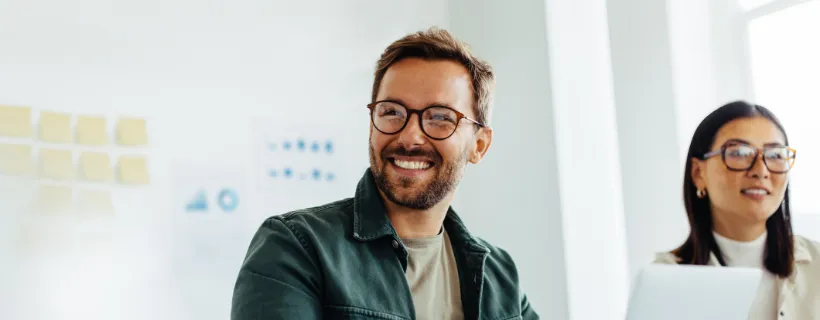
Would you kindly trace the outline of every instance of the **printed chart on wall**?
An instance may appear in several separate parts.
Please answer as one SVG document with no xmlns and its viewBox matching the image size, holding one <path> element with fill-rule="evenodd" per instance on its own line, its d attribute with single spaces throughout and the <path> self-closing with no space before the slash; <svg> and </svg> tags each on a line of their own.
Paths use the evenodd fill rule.
<svg viewBox="0 0 820 320">
<path fill-rule="evenodd" d="M 192 265 L 215 267 L 220 263 L 227 263 L 226 268 L 235 267 L 241 260 L 250 238 L 253 226 L 248 219 L 249 209 L 247 203 L 249 199 L 245 181 L 244 170 L 240 167 L 230 167 L 214 166 L 206 167 L 188 164 L 174 164 L 171 171 L 173 176 L 172 227 L 175 265 L 182 267 L 184 271 L 189 272 Z M 227 261 L 216 256 L 229 255 L 236 259 Z"/>
<path fill-rule="evenodd" d="M 366 149 L 358 150 L 351 150 L 351 133 L 339 124 L 331 125 L 315 124 L 283 124 L 279 121 L 269 120 L 257 120 L 254 125 L 255 138 L 254 151 L 256 158 L 255 171 L 258 199 L 256 206 L 260 218 L 303 208 L 312 207 L 352 196 L 355 189 L 355 185 L 366 166 L 356 165 L 351 160 L 351 152 L 366 152 Z"/>
<path fill-rule="evenodd" d="M 261 221 L 249 222 L 248 191 L 245 185 L 245 170 L 241 167 L 220 166 L 212 165 L 207 166 L 178 163 L 174 163 L 171 167 L 173 200 L 171 206 L 172 220 L 171 224 L 172 235 L 171 258 L 173 286 L 178 289 L 179 309 L 185 311 L 185 319 L 225 318 L 229 316 L 229 305 L 224 302 L 230 300 L 235 280 L 252 235 Z M 214 315 L 214 309 L 199 308 L 203 305 L 218 306 L 220 315 Z"/>
</svg>

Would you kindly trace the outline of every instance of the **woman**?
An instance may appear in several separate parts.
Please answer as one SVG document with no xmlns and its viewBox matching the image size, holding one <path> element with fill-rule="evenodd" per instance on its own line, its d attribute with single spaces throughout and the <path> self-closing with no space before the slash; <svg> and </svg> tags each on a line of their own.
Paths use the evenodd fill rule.
<svg viewBox="0 0 820 320">
<path fill-rule="evenodd" d="M 792 234 L 788 185 L 788 173 L 794 164 L 796 151 L 789 147 L 785 130 L 777 118 L 767 108 L 739 101 L 722 106 L 704 119 L 695 131 L 688 153 L 684 178 L 684 198 L 690 226 L 690 234 L 684 243 L 672 252 L 659 254 L 655 263 L 749 267 L 763 268 L 765 275 L 750 314 L 750 319 L 820 319 L 820 251 L 817 243 Z"/>
</svg>

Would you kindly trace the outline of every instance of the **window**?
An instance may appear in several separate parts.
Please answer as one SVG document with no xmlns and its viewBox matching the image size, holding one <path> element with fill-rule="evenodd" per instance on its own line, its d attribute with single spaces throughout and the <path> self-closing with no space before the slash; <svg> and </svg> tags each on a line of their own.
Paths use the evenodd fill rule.
<svg viewBox="0 0 820 320">
<path fill-rule="evenodd" d="M 749 20 L 748 28 L 750 59 L 754 92 L 758 103 L 771 109 L 782 121 L 790 137 L 790 145 L 798 150 L 796 163 L 792 173 L 791 184 L 794 214 L 820 214 L 820 202 L 814 200 L 820 188 L 820 123 L 817 122 L 820 115 L 820 42 L 816 33 L 820 28 L 820 0 L 811 0 Z"/>
<path fill-rule="evenodd" d="M 737 2 L 743 10 L 752 10 L 758 8 L 771 2 L 773 2 L 773 0 L 738 0 Z"/>
</svg>

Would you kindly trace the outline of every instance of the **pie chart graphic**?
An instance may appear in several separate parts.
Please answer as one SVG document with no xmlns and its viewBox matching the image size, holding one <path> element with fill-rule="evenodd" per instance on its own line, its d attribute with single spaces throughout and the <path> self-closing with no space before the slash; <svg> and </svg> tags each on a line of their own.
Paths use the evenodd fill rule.
<svg viewBox="0 0 820 320">
<path fill-rule="evenodd" d="M 239 203 L 239 198 L 237 194 L 231 189 L 222 189 L 218 195 L 217 202 L 219 206 L 223 211 L 228 212 L 233 212 L 238 207 Z"/>
</svg>

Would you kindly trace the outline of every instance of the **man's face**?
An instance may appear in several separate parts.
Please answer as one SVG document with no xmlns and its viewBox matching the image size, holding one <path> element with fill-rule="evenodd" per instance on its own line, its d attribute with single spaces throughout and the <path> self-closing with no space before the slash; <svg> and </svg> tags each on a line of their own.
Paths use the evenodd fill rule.
<svg viewBox="0 0 820 320">
<path fill-rule="evenodd" d="M 443 140 L 432 139 L 423 132 L 417 114 L 408 113 L 408 122 L 402 130 L 394 134 L 386 134 L 375 129 L 371 123 L 369 148 L 371 169 L 378 187 L 389 200 L 400 206 L 420 210 L 429 209 L 451 195 L 461 178 L 467 162 L 479 163 L 491 143 L 492 132 L 489 128 L 476 131 L 476 125 L 468 120 L 461 120 L 451 136 Z M 462 113 L 468 118 L 475 119 L 472 85 L 468 71 L 457 62 L 442 60 L 431 61 L 408 57 L 390 66 L 382 80 L 376 101 L 391 100 L 399 103 L 408 109 L 420 110 L 430 106 L 445 106 Z"/>
</svg>

